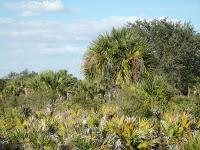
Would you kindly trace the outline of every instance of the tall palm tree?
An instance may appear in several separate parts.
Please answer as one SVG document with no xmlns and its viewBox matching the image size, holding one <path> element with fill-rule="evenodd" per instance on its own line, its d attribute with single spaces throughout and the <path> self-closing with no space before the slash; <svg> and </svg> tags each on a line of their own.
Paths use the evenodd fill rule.
<svg viewBox="0 0 200 150">
<path fill-rule="evenodd" d="M 148 49 L 147 42 L 139 38 L 133 29 L 125 28 L 121 28 L 117 29 L 113 28 L 111 33 L 102 34 L 96 39 L 98 40 L 93 41 L 85 55 L 85 58 L 83 68 L 83 72 L 86 78 L 87 79 L 95 81 L 98 83 L 106 83 L 110 85 L 122 85 L 131 82 L 139 80 L 143 71 L 144 73 L 145 67 L 143 57 L 149 53 Z"/>
</svg>

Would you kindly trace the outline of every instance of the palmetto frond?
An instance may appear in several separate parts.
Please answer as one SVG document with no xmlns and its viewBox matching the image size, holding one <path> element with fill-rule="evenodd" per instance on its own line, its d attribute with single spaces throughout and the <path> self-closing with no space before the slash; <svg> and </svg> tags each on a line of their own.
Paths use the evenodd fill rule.
<svg viewBox="0 0 200 150">
<path fill-rule="evenodd" d="M 113 28 L 113 29 L 110 33 L 106 33 L 99 36 L 96 41 L 92 41 L 91 45 L 85 55 L 85 59 L 83 67 L 83 72 L 87 79 L 97 80 L 100 78 L 104 78 L 109 82 L 114 84 L 121 85 L 125 83 L 129 83 L 135 81 L 139 81 L 141 74 L 145 69 L 143 57 L 145 54 L 145 42 L 138 42 L 137 37 L 134 32 L 129 29 L 125 28 L 121 28 L 117 29 Z"/>
</svg>

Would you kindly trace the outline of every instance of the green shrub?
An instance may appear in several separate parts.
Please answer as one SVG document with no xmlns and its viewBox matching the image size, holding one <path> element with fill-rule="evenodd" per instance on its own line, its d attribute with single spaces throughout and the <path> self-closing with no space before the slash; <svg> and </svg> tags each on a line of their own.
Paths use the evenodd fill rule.
<svg viewBox="0 0 200 150">
<path fill-rule="evenodd" d="M 146 93 L 135 85 L 131 85 L 126 87 L 125 87 L 120 91 L 119 98 L 119 102 L 118 100 L 117 104 L 125 115 L 132 116 L 144 116 L 148 117 L 152 116 L 152 112 L 149 97 L 148 99 Z"/>
<path fill-rule="evenodd" d="M 195 137 L 189 140 L 185 147 L 186 150 L 199 150 L 200 148 L 200 133 L 198 133 Z"/>
</svg>

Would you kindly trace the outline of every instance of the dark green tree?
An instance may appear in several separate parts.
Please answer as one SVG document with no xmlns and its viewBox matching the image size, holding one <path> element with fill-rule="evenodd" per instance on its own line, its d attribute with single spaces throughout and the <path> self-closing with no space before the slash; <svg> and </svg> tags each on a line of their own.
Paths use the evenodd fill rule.
<svg viewBox="0 0 200 150">
<path fill-rule="evenodd" d="M 0 79 L 0 92 L 4 91 L 3 90 L 6 86 L 6 80 L 4 79 Z"/>
<path fill-rule="evenodd" d="M 151 60 L 151 65 L 154 69 L 155 73 L 167 76 L 168 80 L 176 87 L 185 95 L 189 94 L 188 93 L 188 88 L 193 85 L 196 78 L 200 76 L 200 38 L 199 34 L 194 29 L 193 25 L 186 23 L 170 21 L 166 19 L 161 20 L 145 21 L 137 21 L 134 23 L 129 25 L 129 28 L 137 32 L 140 36 L 148 41 L 149 45 L 151 45 L 154 56 Z"/>
</svg>

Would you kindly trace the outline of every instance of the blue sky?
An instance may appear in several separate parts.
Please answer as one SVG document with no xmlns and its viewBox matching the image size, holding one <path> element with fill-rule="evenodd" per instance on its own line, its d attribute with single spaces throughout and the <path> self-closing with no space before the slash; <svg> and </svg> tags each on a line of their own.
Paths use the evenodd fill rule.
<svg viewBox="0 0 200 150">
<path fill-rule="evenodd" d="M 167 17 L 173 20 L 190 21 L 194 24 L 197 31 L 200 31 L 200 21 L 199 17 L 200 7 L 200 0 L 120 0 L 0 0 L 0 76 L 3 76 L 12 71 L 18 72 L 26 68 L 30 70 L 38 71 L 42 71 L 50 69 L 57 70 L 62 69 L 66 69 L 71 73 L 80 78 L 82 78 L 81 67 L 83 60 L 83 55 L 91 41 L 96 38 L 99 34 L 109 30 L 113 27 L 119 27 L 124 25 L 128 22 L 132 22 L 138 19 L 158 19 L 163 17 Z"/>
</svg>

